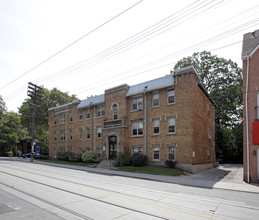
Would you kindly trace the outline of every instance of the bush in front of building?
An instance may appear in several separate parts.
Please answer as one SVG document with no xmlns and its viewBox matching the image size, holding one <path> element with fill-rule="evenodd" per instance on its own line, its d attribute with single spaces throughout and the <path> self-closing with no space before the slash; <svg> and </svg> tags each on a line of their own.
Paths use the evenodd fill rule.
<svg viewBox="0 0 259 220">
<path fill-rule="evenodd" d="M 117 156 L 113 164 L 113 165 L 117 167 L 122 166 L 128 166 L 132 165 L 132 157 L 129 152 L 120 152 Z"/>
<path fill-rule="evenodd" d="M 57 159 L 60 160 L 68 161 L 69 160 L 68 157 L 69 153 L 72 153 L 70 152 L 61 151 L 57 153 Z"/>
<path fill-rule="evenodd" d="M 174 168 L 176 164 L 176 161 L 174 160 L 166 160 L 165 163 L 166 166 L 170 168 Z"/>
<path fill-rule="evenodd" d="M 34 158 L 37 159 L 48 160 L 49 158 L 49 156 L 47 155 L 35 155 Z"/>
<path fill-rule="evenodd" d="M 83 153 L 81 158 L 82 158 L 83 161 L 89 163 L 94 163 L 98 162 L 97 160 L 97 156 L 95 152 L 91 151 L 87 151 Z"/>
<path fill-rule="evenodd" d="M 148 159 L 146 155 L 145 155 L 141 153 L 137 152 L 133 154 L 132 159 L 132 165 L 136 167 L 138 167 L 145 166 L 147 162 L 147 158 Z"/>
<path fill-rule="evenodd" d="M 77 154 L 73 152 L 70 152 L 68 155 L 68 160 L 72 162 L 77 162 L 82 161 L 82 154 Z"/>
</svg>

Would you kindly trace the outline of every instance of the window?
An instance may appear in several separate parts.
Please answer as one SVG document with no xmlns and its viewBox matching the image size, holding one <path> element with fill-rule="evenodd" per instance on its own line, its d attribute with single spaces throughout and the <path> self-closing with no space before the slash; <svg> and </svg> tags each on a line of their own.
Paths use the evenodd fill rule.
<svg viewBox="0 0 259 220">
<path fill-rule="evenodd" d="M 81 121 L 83 118 L 83 112 L 81 108 L 79 111 L 79 120 Z"/>
<path fill-rule="evenodd" d="M 73 120 L 73 114 L 74 113 L 70 112 L 69 117 L 69 122 L 71 123 Z"/>
<path fill-rule="evenodd" d="M 97 158 L 102 158 L 102 148 L 97 148 Z"/>
<path fill-rule="evenodd" d="M 83 147 L 81 145 L 79 148 L 79 154 L 82 154 L 83 152 Z"/>
<path fill-rule="evenodd" d="M 175 133 L 175 118 L 168 118 L 168 133 Z"/>
<path fill-rule="evenodd" d="M 104 105 L 99 105 L 97 108 L 97 116 L 100 117 L 105 115 L 105 109 Z"/>
<path fill-rule="evenodd" d="M 57 124 L 56 117 L 55 115 L 54 117 L 54 125 L 56 125 Z"/>
<path fill-rule="evenodd" d="M 65 141 L 65 131 L 60 131 L 60 140 L 61 142 Z"/>
<path fill-rule="evenodd" d="M 65 118 L 66 120 L 65 114 L 61 114 L 60 117 L 60 124 L 65 124 Z"/>
<path fill-rule="evenodd" d="M 160 93 L 157 92 L 153 93 L 153 102 L 152 100 L 153 107 L 159 106 L 159 94 Z"/>
<path fill-rule="evenodd" d="M 158 119 L 154 120 L 153 121 L 153 134 L 159 134 L 159 129 L 160 123 Z"/>
<path fill-rule="evenodd" d="M 102 128 L 98 127 L 100 128 L 97 128 L 97 137 L 98 139 L 102 138 Z"/>
<path fill-rule="evenodd" d="M 132 135 L 134 136 L 143 135 L 143 122 L 134 122 L 132 125 Z"/>
<path fill-rule="evenodd" d="M 169 146 L 168 149 L 168 159 L 171 160 L 175 160 L 175 148 L 173 146 Z"/>
<path fill-rule="evenodd" d="M 56 132 L 54 132 L 53 135 L 54 142 L 56 142 L 57 138 L 56 137 Z"/>
<path fill-rule="evenodd" d="M 69 147 L 68 148 L 68 152 L 72 152 L 73 150 L 72 151 L 72 146 L 71 146 Z"/>
<path fill-rule="evenodd" d="M 208 129 L 208 139 L 211 139 L 210 128 L 209 126 Z"/>
<path fill-rule="evenodd" d="M 210 104 L 207 104 L 208 116 L 209 118 L 210 116 Z"/>
<path fill-rule="evenodd" d="M 157 147 L 153 149 L 153 159 L 155 160 L 159 160 L 159 157 L 160 149 Z"/>
<path fill-rule="evenodd" d="M 83 130 L 81 129 L 79 129 L 79 140 L 82 140 L 83 136 Z"/>
<path fill-rule="evenodd" d="M 90 119 L 90 109 L 89 107 L 86 111 L 86 119 Z"/>
<path fill-rule="evenodd" d="M 175 101 L 175 93 L 174 89 L 168 89 L 168 104 L 173 104 Z"/>
<path fill-rule="evenodd" d="M 90 139 L 90 128 L 86 128 L 86 139 Z"/>
<path fill-rule="evenodd" d="M 69 140 L 72 141 L 73 139 L 72 130 L 73 129 L 69 130 Z"/>
<path fill-rule="evenodd" d="M 132 101 L 132 110 L 144 109 L 143 108 L 143 97 L 135 97 L 137 98 L 133 98 Z"/>
<path fill-rule="evenodd" d="M 143 147 L 132 147 L 132 152 L 135 153 L 142 153 L 143 151 Z"/>
<path fill-rule="evenodd" d="M 208 161 L 210 161 L 210 149 L 208 149 Z"/>
<path fill-rule="evenodd" d="M 112 106 L 113 116 L 113 120 L 119 119 L 118 118 L 118 104 L 117 103 L 113 103 Z"/>
</svg>

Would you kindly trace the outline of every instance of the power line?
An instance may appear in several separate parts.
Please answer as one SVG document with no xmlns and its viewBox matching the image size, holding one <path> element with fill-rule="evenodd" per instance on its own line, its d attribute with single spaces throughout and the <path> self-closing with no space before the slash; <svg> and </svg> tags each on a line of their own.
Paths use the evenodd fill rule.
<svg viewBox="0 0 259 220">
<path fill-rule="evenodd" d="M 124 10 L 110 19 L 98 26 L 89 32 L 73 42 L 66 46 L 62 49 L 52 55 L 43 61 L 38 64 L 34 67 L 21 75 L 17 78 L 13 80 L 7 84 L 0 88 L 0 90 L 8 86 L 19 79 L 31 72 L 40 66 L 48 61 L 62 52 L 78 42 L 84 38 L 88 36 L 102 27 L 118 17 L 126 12 L 136 6 L 144 0 L 140 0 L 140 1 L 136 3 L 128 8 Z"/>
</svg>

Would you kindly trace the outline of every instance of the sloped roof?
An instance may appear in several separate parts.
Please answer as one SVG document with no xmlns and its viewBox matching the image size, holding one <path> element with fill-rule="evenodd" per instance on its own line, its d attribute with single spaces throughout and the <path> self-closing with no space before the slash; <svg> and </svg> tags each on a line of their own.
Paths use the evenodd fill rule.
<svg viewBox="0 0 259 220">
<path fill-rule="evenodd" d="M 251 32 L 244 34 L 243 38 L 242 55 L 242 59 L 246 58 L 248 56 L 252 56 L 255 51 L 253 51 L 257 48 L 259 48 L 259 30 L 257 30 L 251 33 Z"/>
<path fill-rule="evenodd" d="M 131 86 L 130 87 L 126 95 L 127 97 L 130 96 L 139 94 L 144 93 L 145 90 L 146 92 L 156 90 L 170 86 L 172 86 L 174 83 L 174 79 L 173 75 L 169 75 L 167 76 L 166 76 L 149 81 L 135 85 Z"/>
<path fill-rule="evenodd" d="M 91 106 L 103 103 L 105 102 L 105 95 L 103 94 L 101 95 L 100 95 L 86 99 L 81 101 L 77 108 L 79 109 L 82 108 L 89 107 L 91 103 Z"/>
</svg>

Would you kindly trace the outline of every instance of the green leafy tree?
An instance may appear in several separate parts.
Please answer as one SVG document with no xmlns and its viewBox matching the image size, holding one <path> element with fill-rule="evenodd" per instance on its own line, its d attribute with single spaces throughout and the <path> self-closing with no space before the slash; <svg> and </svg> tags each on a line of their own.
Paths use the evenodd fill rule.
<svg viewBox="0 0 259 220">
<path fill-rule="evenodd" d="M 194 53 L 192 56 L 186 57 L 177 62 L 174 68 L 174 70 L 188 66 L 193 65 L 197 72 L 201 83 L 216 103 L 217 105 L 215 112 L 216 142 L 216 151 L 217 157 L 221 157 L 230 162 L 239 160 L 236 158 L 242 158 L 242 129 L 238 129 L 242 126 L 242 111 L 243 107 L 242 96 L 242 69 L 233 61 L 217 57 L 216 55 L 212 55 L 211 52 L 204 51 Z"/>
<path fill-rule="evenodd" d="M 38 108 L 37 106 L 36 108 L 35 123 L 35 138 L 39 140 L 39 144 L 41 148 L 42 153 L 47 154 L 48 152 L 48 109 L 52 107 L 60 106 L 76 100 L 77 99 L 75 95 L 70 96 L 67 92 L 62 92 L 56 88 L 54 88 L 50 90 L 43 88 L 42 101 L 37 101 Z M 25 100 L 24 101 L 19 109 L 19 113 L 21 116 L 21 121 L 22 125 L 26 128 L 31 138 L 32 132 L 32 121 L 33 105 L 31 105 L 32 101 L 31 98 L 29 98 Z"/>
</svg>

